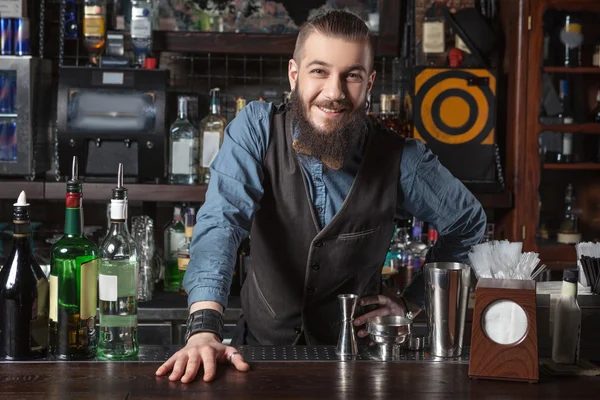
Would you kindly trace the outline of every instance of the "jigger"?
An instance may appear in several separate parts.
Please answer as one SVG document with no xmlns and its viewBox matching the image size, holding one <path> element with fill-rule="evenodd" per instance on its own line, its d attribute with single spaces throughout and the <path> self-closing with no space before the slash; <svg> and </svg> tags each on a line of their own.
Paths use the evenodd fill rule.
<svg viewBox="0 0 600 400">
<path fill-rule="evenodd" d="M 338 297 L 341 310 L 342 319 L 341 321 L 338 342 L 336 349 L 336 354 L 340 356 L 357 356 L 358 350 L 353 323 L 354 319 L 353 317 L 358 300 L 358 296 L 354 294 L 340 294 Z"/>
</svg>

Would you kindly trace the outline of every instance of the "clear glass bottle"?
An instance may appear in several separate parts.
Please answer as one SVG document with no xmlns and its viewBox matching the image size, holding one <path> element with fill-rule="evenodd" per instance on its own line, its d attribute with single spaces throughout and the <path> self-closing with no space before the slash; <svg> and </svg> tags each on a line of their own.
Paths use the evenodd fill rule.
<svg viewBox="0 0 600 400">
<path fill-rule="evenodd" d="M 101 55 L 105 45 L 106 37 L 106 0 L 84 0 L 83 30 L 84 38 L 84 44 L 89 54 L 90 60 L 93 63 L 97 65 L 99 62 L 98 57 Z"/>
<path fill-rule="evenodd" d="M 563 271 L 563 279 L 561 295 L 556 305 L 554 316 L 553 338 L 552 351 L 552 359 L 555 363 L 562 364 L 577 364 L 579 357 L 580 336 L 582 313 L 577 301 L 577 293 L 578 269 L 567 269 Z"/>
<path fill-rule="evenodd" d="M 131 44 L 136 58 L 135 63 L 140 67 L 144 65 L 145 58 L 152 48 L 152 33 L 158 26 L 158 2 L 155 0 L 131 0 L 131 22 L 130 26 L 131 40 Z"/>
<path fill-rule="evenodd" d="M 170 151 L 169 174 L 169 182 L 172 184 L 199 184 L 199 178 L 198 169 L 199 165 L 199 147 L 201 149 L 202 139 L 199 135 L 197 130 L 190 121 L 187 116 L 187 98 L 181 95 L 178 99 L 178 119 L 170 126 Z"/>
<path fill-rule="evenodd" d="M 403 135 L 405 134 L 405 127 L 400 118 L 400 105 L 401 107 L 400 98 L 398 95 L 390 94 L 382 94 L 380 97 L 380 111 L 379 118 L 385 126 L 391 129 L 397 133 Z"/>
<path fill-rule="evenodd" d="M 180 282 L 178 264 L 178 251 L 185 243 L 185 228 L 181 212 L 181 207 L 175 206 L 172 220 L 166 227 L 164 231 L 164 251 L 166 267 L 165 270 L 165 291 L 176 292 L 179 290 Z"/>
<path fill-rule="evenodd" d="M 581 21 L 577 15 L 573 14 L 566 14 L 562 30 L 560 32 L 559 36 L 564 48 L 563 63 L 564 67 L 580 67 L 582 60 L 582 50 L 584 38 Z"/>
<path fill-rule="evenodd" d="M 13 207 L 13 243 L 11 252 L 0 272 L 0 360 L 29 360 L 41 358 L 46 356 L 48 349 L 49 282 L 36 259 L 31 248 L 29 205 L 24 190 Z"/>
<path fill-rule="evenodd" d="M 123 187 L 123 165 L 119 164 L 118 184 L 113 190 L 111 205 L 111 228 L 100 249 L 101 257 L 98 276 L 99 284 L 100 335 L 98 349 L 98 357 L 102 359 L 118 360 L 136 358 L 139 351 L 137 321 L 137 278 L 140 262 L 138 247 L 128 231 L 127 224 L 127 189 Z"/>
<path fill-rule="evenodd" d="M 193 234 L 193 230 L 195 223 L 195 212 L 194 208 L 189 207 L 186 211 L 185 216 L 184 222 L 185 220 L 185 240 L 183 245 L 178 251 L 177 258 L 179 274 L 179 290 L 181 294 L 185 295 L 186 293 L 183 287 L 183 282 L 185 274 L 190 258 L 191 241 Z"/>
<path fill-rule="evenodd" d="M 210 166 L 217 155 L 219 150 L 223 143 L 224 137 L 224 131 L 228 121 L 220 114 L 220 88 L 213 88 L 210 92 L 211 97 L 210 102 L 210 111 L 208 115 L 202 119 L 200 126 L 202 142 L 201 149 L 201 167 L 200 174 L 202 183 L 208 184 L 210 180 Z"/>
<path fill-rule="evenodd" d="M 78 178 L 77 156 L 73 158 L 72 178 L 66 184 L 66 204 L 64 234 L 53 246 L 51 252 L 50 295 L 50 349 L 52 354 L 59 359 L 67 360 L 92 358 L 96 356 L 97 346 L 96 316 L 97 312 L 97 282 L 99 251 L 98 247 L 84 235 L 83 228 L 82 185 Z"/>
<path fill-rule="evenodd" d="M 578 243 L 581 239 L 581 235 L 578 231 L 578 217 L 574 205 L 576 200 L 573 185 L 569 182 L 565 194 L 565 209 L 564 214 L 557 236 L 557 242 L 565 244 L 573 244 Z"/>
</svg>

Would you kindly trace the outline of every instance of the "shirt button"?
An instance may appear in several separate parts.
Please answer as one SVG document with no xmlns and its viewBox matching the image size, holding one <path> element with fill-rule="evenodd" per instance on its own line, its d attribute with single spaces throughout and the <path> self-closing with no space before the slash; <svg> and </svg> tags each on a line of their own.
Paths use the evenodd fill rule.
<svg viewBox="0 0 600 400">
<path fill-rule="evenodd" d="M 318 240 L 314 242 L 314 245 L 317 247 L 321 247 L 323 246 L 323 242 Z"/>
<path fill-rule="evenodd" d="M 317 212 L 321 212 L 323 210 L 321 206 L 319 206 L 316 208 Z"/>
<path fill-rule="evenodd" d="M 301 328 L 300 326 L 296 326 L 294 329 L 294 331 L 296 334 L 300 334 L 302 331 L 301 332 Z"/>
<path fill-rule="evenodd" d="M 320 269 L 320 265 L 315 263 L 315 264 L 312 265 L 312 269 L 316 271 Z"/>
<path fill-rule="evenodd" d="M 307 292 L 310 293 L 314 293 L 315 290 L 316 289 L 310 286 L 307 287 Z"/>
</svg>

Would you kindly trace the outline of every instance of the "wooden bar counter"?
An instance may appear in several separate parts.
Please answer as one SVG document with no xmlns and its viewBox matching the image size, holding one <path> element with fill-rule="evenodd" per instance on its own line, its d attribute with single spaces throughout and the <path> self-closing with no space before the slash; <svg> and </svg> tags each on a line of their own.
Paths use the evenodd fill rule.
<svg viewBox="0 0 600 400">
<path fill-rule="evenodd" d="M 598 399 L 600 395 L 600 377 L 551 377 L 540 373 L 540 381 L 536 384 L 485 380 L 473 380 L 468 377 L 468 364 L 464 362 L 408 361 L 251 361 L 251 371 L 244 373 L 236 371 L 231 365 L 220 365 L 215 381 L 208 384 L 197 378 L 191 383 L 170 382 L 167 377 L 156 377 L 155 372 L 161 361 L 97 362 L 0 362 L 0 400 L 14 400 L 119 399 L 123 400 L 142 399 L 295 399 L 480 399 Z"/>
</svg>

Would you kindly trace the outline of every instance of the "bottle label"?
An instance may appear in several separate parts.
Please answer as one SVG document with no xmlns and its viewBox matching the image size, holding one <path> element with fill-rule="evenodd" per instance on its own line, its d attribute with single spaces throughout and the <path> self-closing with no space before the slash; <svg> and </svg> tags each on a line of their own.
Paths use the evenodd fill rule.
<svg viewBox="0 0 600 400">
<path fill-rule="evenodd" d="M 105 32 L 105 25 L 104 18 L 99 15 L 85 15 L 83 23 L 83 31 L 85 36 L 104 36 Z"/>
<path fill-rule="evenodd" d="M 178 270 L 182 271 L 186 271 L 187 269 L 187 265 L 188 265 L 190 258 L 178 257 Z"/>
<path fill-rule="evenodd" d="M 217 155 L 220 147 L 220 133 L 217 131 L 205 131 L 203 135 L 202 165 L 203 168 L 209 168 L 212 163 L 214 159 Z"/>
<path fill-rule="evenodd" d="M 170 236 L 170 247 L 169 252 L 171 256 L 172 260 L 173 259 L 177 258 L 177 254 L 179 250 L 185 243 L 185 234 L 181 232 L 172 232 Z"/>
<path fill-rule="evenodd" d="M 443 53 L 445 50 L 444 22 L 440 21 L 426 21 L 423 25 L 423 53 Z"/>
<path fill-rule="evenodd" d="M 198 154 L 197 145 L 197 140 L 191 139 L 180 139 L 172 142 L 171 163 L 172 167 L 171 170 L 173 175 L 184 175 L 193 174 L 195 169 L 195 155 Z"/>
<path fill-rule="evenodd" d="M 566 133 L 563 136 L 563 154 L 566 155 L 571 155 L 572 153 L 572 134 Z"/>
<path fill-rule="evenodd" d="M 95 317 L 97 312 L 97 293 L 98 259 L 94 259 L 81 265 L 80 291 L 80 319 L 83 321 Z"/>
<path fill-rule="evenodd" d="M 35 310 L 36 314 L 30 322 L 30 347 L 31 351 L 38 351 L 48 347 L 48 335 L 49 331 L 48 327 L 49 305 L 49 284 L 48 279 L 44 278 L 37 281 L 36 287 L 37 289 L 37 297 L 36 302 L 37 306 Z"/>
<path fill-rule="evenodd" d="M 100 300 L 105 301 L 118 301 L 118 277 L 113 275 L 108 275 L 98 274 L 99 286 L 99 296 Z"/>
<path fill-rule="evenodd" d="M 49 291 L 50 289 L 49 298 L 50 302 L 49 307 L 49 319 L 57 323 L 58 319 L 58 277 L 50 274 L 49 279 Z"/>
<path fill-rule="evenodd" d="M 147 39 L 151 38 L 152 30 L 151 23 L 149 19 L 145 17 L 139 17 L 137 18 L 133 17 L 131 23 L 131 38 Z"/>
</svg>

